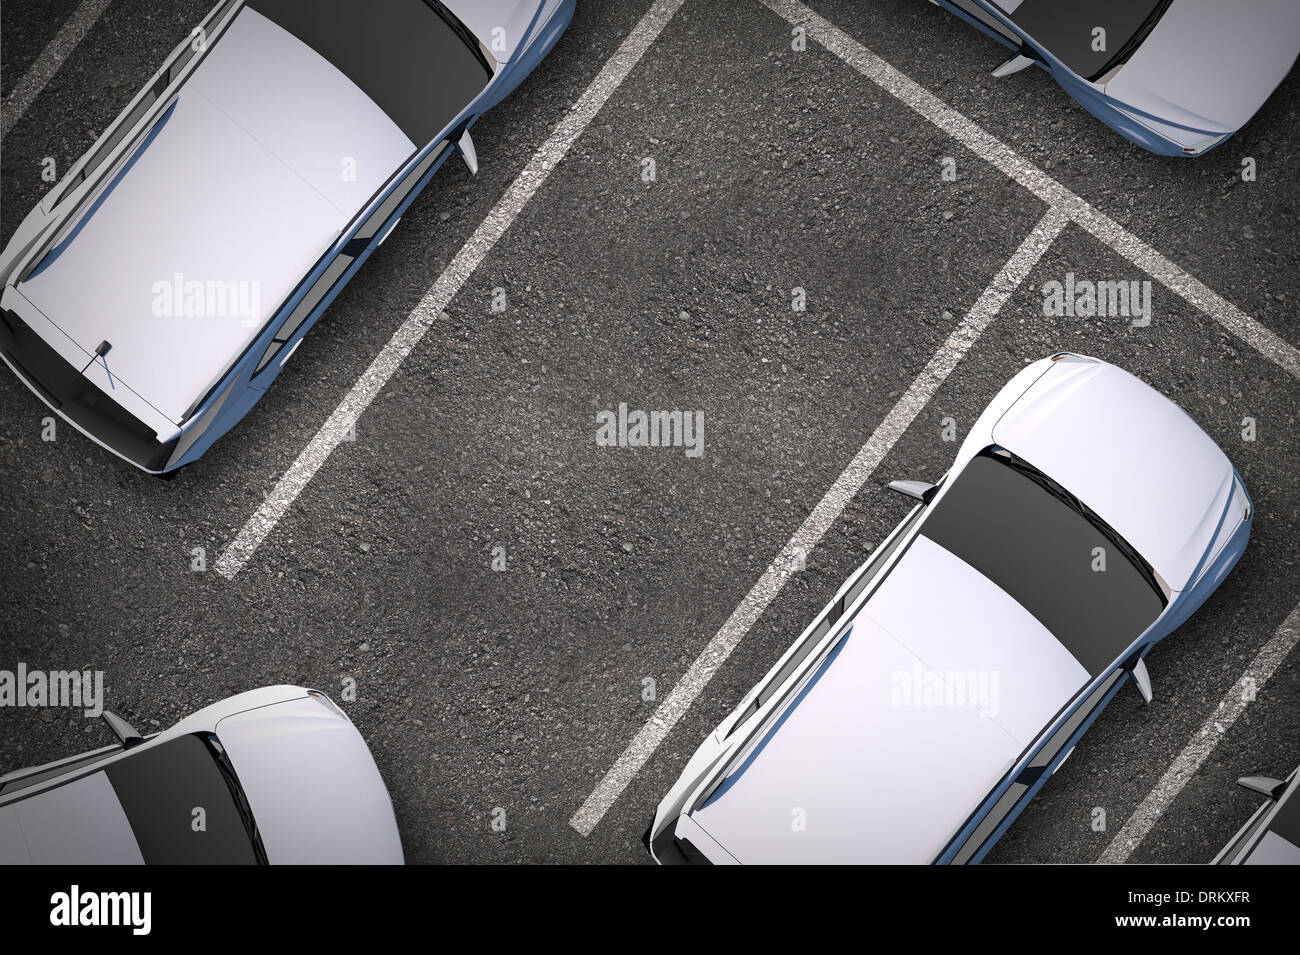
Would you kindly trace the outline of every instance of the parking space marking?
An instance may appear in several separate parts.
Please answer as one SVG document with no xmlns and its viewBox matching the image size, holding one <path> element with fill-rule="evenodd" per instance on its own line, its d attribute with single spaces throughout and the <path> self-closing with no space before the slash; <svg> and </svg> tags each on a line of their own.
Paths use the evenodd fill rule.
<svg viewBox="0 0 1300 955">
<path fill-rule="evenodd" d="M 685 0 L 656 0 L 530 160 L 432 287 L 427 292 L 264 501 L 217 560 L 216 569 L 224 578 L 234 579 L 337 446 L 349 436 L 357 420 L 479 266 L 588 125 L 649 49 Z"/>
<path fill-rule="evenodd" d="M 6 135 L 30 107 L 51 79 L 59 70 L 72 52 L 82 41 L 107 7 L 111 0 L 83 0 L 12 90 L 0 107 L 0 140 Z"/>
<path fill-rule="evenodd" d="M 1300 378 L 1300 351 L 1209 288 L 1027 160 L 798 0 L 759 0 L 794 26 L 803 26 L 810 37 L 881 88 L 1051 206 L 1066 211 L 1075 222 L 1116 252 L 1296 377 Z"/>
<path fill-rule="evenodd" d="M 886 456 L 1069 222 L 1068 215 L 1050 208 L 931 359 L 738 606 L 570 820 L 571 827 L 588 836 L 777 595 L 785 585 L 797 558 L 810 553 L 869 479 Z"/>
<path fill-rule="evenodd" d="M 1249 706 L 1248 698 L 1262 690 L 1279 666 L 1300 641 L 1300 604 L 1298 604 L 1219 703 L 1212 715 L 1195 734 L 1096 861 L 1100 863 L 1115 864 L 1126 862 L 1237 720 Z"/>
</svg>

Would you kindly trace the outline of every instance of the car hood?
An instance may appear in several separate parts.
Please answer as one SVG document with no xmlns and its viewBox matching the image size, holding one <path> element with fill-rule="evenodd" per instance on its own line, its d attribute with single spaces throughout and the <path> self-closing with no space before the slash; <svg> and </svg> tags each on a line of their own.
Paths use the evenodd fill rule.
<svg viewBox="0 0 1300 955">
<path fill-rule="evenodd" d="M 269 860 L 272 864 L 402 864 L 403 855 L 389 794 L 366 744 L 351 722 L 314 698 L 307 697 L 237 713 L 218 722 L 216 731 L 247 797 Z"/>
<path fill-rule="evenodd" d="M 51 343 L 110 396 L 123 385 L 177 426 L 224 374 L 383 182 L 414 150 L 414 145 L 363 91 L 324 58 L 252 8 L 245 8 L 213 45 L 172 104 L 118 172 L 77 216 L 17 292 L 63 333 Z M 89 361 L 102 341 L 112 346 L 104 361 Z"/>
<path fill-rule="evenodd" d="M 1300 4 L 1293 0 L 1174 0 L 1155 28 L 1104 89 L 1105 94 L 1119 105 L 1210 135 L 1236 132 L 1257 112 L 1295 63 L 1300 47 Z"/>
<path fill-rule="evenodd" d="M 1126 371 L 1101 362 L 1057 362 L 1027 390 L 993 427 L 994 440 L 1061 484 L 1126 539 L 1176 591 L 1184 589 L 1214 541 L 1233 493 L 1234 471 L 1224 452 L 1178 406 Z"/>
<path fill-rule="evenodd" d="M 452 11 L 483 45 L 500 66 L 509 63 L 530 36 L 530 28 L 534 23 L 543 24 L 561 5 L 561 0 L 449 0 L 447 5 Z"/>
</svg>

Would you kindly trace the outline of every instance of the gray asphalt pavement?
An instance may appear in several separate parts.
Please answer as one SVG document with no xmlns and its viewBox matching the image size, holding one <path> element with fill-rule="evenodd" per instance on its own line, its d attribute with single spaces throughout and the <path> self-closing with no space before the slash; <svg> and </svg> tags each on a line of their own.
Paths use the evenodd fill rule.
<svg viewBox="0 0 1300 955">
<path fill-rule="evenodd" d="M 583 838 L 567 821 L 1046 211 L 1037 199 L 819 46 L 793 52 L 789 25 L 755 0 L 688 0 L 428 334 L 238 576 L 228 581 L 211 566 L 648 7 L 648 0 L 582 1 L 570 31 L 535 75 L 475 127 L 481 174 L 450 162 L 325 315 L 260 405 L 200 462 L 169 483 L 143 476 L 67 428 L 42 441 L 43 407 L 12 374 L 0 375 L 0 667 L 105 670 L 108 707 L 145 729 L 161 728 L 203 705 L 254 686 L 286 682 L 317 686 L 339 699 L 344 681 L 356 681 L 357 699 L 345 703 L 390 786 L 409 862 L 647 862 L 639 836 L 689 755 L 908 510 L 882 487 L 891 478 L 937 479 L 956 453 L 941 424 L 954 418 L 959 436 L 1024 363 L 1071 349 L 1121 364 L 1179 403 L 1230 455 L 1256 500 L 1255 536 L 1239 566 L 1196 617 L 1149 655 L 1155 702 L 1124 690 L 986 862 L 1093 862 L 1300 599 L 1300 382 L 1157 282 L 1150 328 L 1111 319 L 1043 318 L 1041 285 L 1067 274 L 1125 281 L 1150 278 L 1075 225 L 1058 239 L 594 832 Z M 1295 122 L 1300 75 L 1293 74 L 1246 129 L 1217 152 L 1193 161 L 1159 159 L 1129 145 L 1091 118 L 1039 70 L 992 80 L 1003 50 L 935 6 L 907 0 L 814 0 L 812 8 L 1293 345 L 1300 339 L 1300 126 Z M 117 0 L 2 142 L 0 242 L 50 186 L 39 176 L 45 156 L 66 169 L 206 11 L 207 3 Z M 1157 824 L 1132 861 L 1208 862 L 1257 802 L 1231 783 L 1242 774 L 1286 775 L 1300 760 L 1300 669 L 1292 655 Z M 0 710 L 0 772 L 107 743 L 100 725 L 63 710 Z M 704 450 L 598 446 L 595 415 L 620 407 L 703 412 Z M 32 68 L 75 4 L 46 0 L 0 10 L 0 98 Z M 1240 181 L 1242 157 L 1257 159 L 1258 181 Z M 957 159 L 957 181 L 939 175 L 946 156 Z M 190 569 L 201 546 L 208 570 Z"/>
</svg>

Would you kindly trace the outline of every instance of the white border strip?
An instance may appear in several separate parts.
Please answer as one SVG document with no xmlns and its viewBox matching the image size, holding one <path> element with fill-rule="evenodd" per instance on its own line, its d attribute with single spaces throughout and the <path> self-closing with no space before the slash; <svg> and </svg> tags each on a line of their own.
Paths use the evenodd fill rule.
<svg viewBox="0 0 1300 955">
<path fill-rule="evenodd" d="M 1300 604 L 1298 604 L 1219 703 L 1213 714 L 1191 739 L 1096 861 L 1109 864 L 1124 863 L 1150 833 L 1163 814 L 1216 748 L 1223 737 L 1250 705 L 1247 701 L 1251 689 L 1256 697 L 1300 640 Z"/>
<path fill-rule="evenodd" d="M 797 0 L 760 0 L 768 8 L 795 26 L 803 26 L 814 40 L 912 110 L 959 141 L 963 145 L 1054 208 L 1062 209 L 1082 228 L 1290 373 L 1300 379 L 1300 351 L 1213 291 L 1037 167 L 812 10 Z"/>
<path fill-rule="evenodd" d="M 536 153 L 387 344 L 216 562 L 216 570 L 228 580 L 236 576 L 338 445 L 350 434 L 356 421 L 472 275 L 595 116 L 631 72 L 682 5 L 685 0 L 656 0 Z"/>
<path fill-rule="evenodd" d="M 0 107 L 0 138 L 5 137 L 31 106 L 50 80 L 61 68 L 71 53 L 82 41 L 107 7 L 111 0 L 83 0 L 8 95 Z"/>
<path fill-rule="evenodd" d="M 788 580 L 795 556 L 809 554 L 847 507 L 886 456 L 1069 222 L 1065 214 L 1051 208 L 1017 249 L 959 325 L 937 351 L 768 568 L 571 819 L 569 824 L 584 837 L 590 833 L 685 713 Z"/>
</svg>

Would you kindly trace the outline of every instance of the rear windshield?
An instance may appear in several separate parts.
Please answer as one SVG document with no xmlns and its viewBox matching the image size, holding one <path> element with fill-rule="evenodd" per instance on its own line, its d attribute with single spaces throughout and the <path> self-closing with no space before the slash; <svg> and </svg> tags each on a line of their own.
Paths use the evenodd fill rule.
<svg viewBox="0 0 1300 955">
<path fill-rule="evenodd" d="M 1169 5 L 1169 0 L 1026 0 L 1017 4 L 1012 0 L 996 0 L 1013 21 L 1031 38 L 1058 58 L 1075 73 L 1094 81 L 1125 59 L 1149 32 Z"/>
<path fill-rule="evenodd" d="M 1121 654 L 1159 615 L 1167 602 L 1148 565 L 1129 545 L 1061 487 L 1025 463 L 987 451 L 972 459 L 923 524 L 920 532 L 983 574 L 1037 618 L 1094 677 L 1107 670 Z"/>
<path fill-rule="evenodd" d="M 488 64 L 476 41 L 438 0 L 311 0 L 254 0 L 248 5 L 319 53 L 368 95 L 418 147 L 427 144 L 484 89 L 490 77 Z"/>
<path fill-rule="evenodd" d="M 105 770 L 131 826 L 146 864 L 255 864 L 258 860 L 235 795 L 207 743 L 198 736 L 189 735 L 143 750 L 113 764 Z"/>
</svg>

